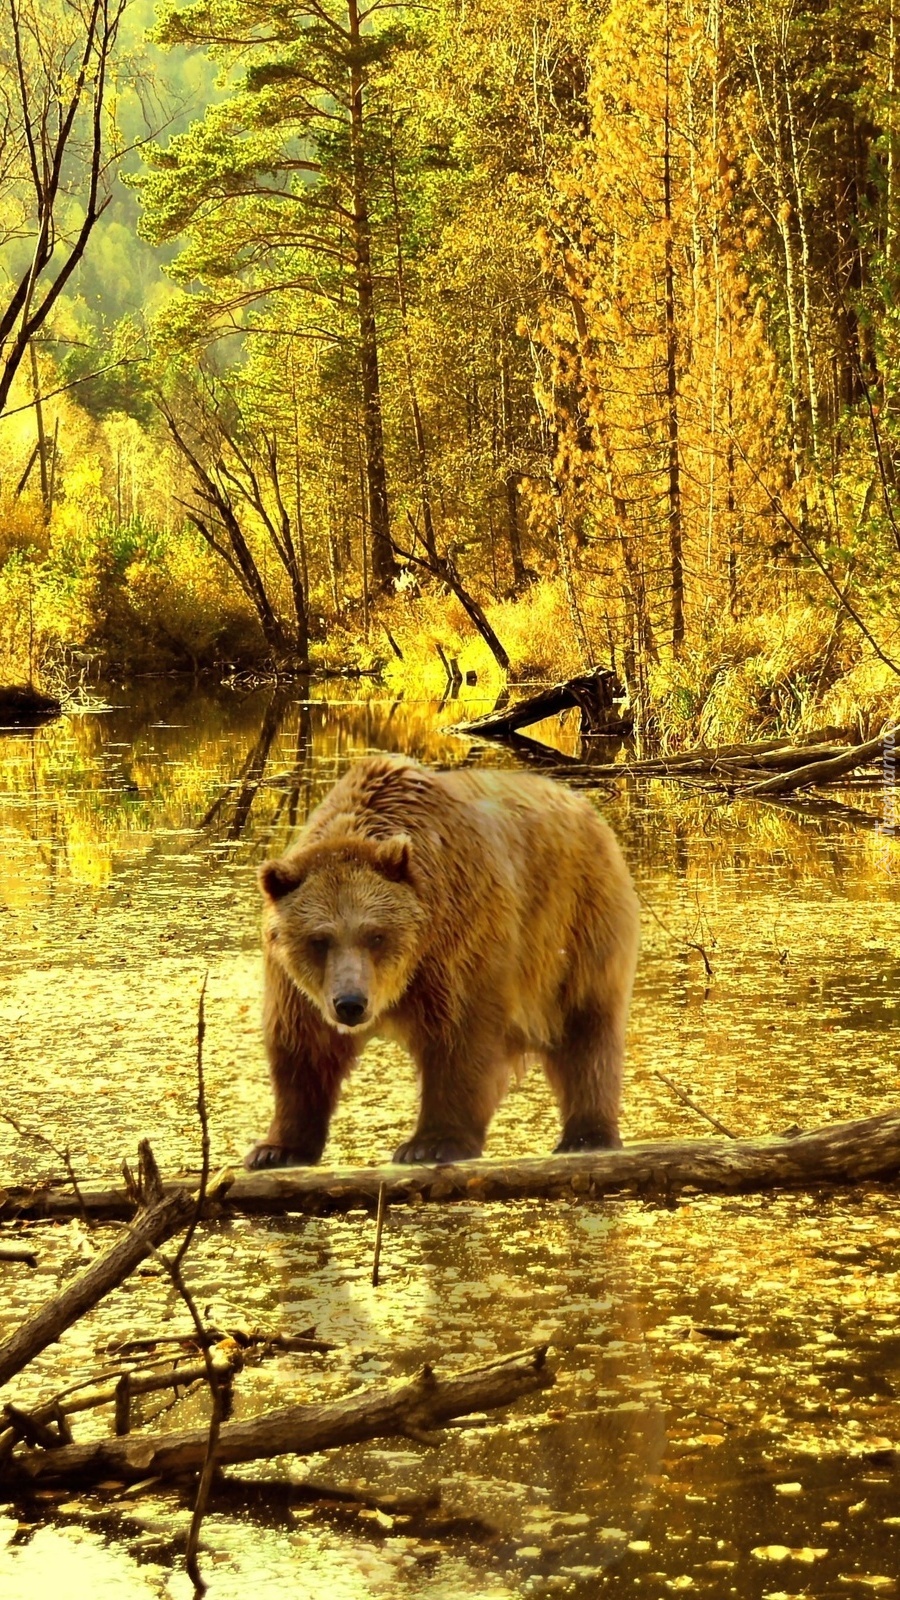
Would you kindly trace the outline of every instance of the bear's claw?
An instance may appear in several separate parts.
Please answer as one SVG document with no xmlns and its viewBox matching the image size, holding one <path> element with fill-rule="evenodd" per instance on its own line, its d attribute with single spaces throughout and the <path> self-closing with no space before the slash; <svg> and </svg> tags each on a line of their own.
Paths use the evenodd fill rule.
<svg viewBox="0 0 900 1600">
<path fill-rule="evenodd" d="M 404 1164 L 451 1164 L 479 1156 L 482 1150 L 473 1143 L 454 1136 L 414 1137 L 400 1145 L 393 1155 L 393 1162 Z"/>
<path fill-rule="evenodd" d="M 258 1170 L 268 1168 L 314 1165 L 318 1159 L 309 1152 L 263 1141 L 260 1141 L 251 1148 L 244 1159 L 244 1167 L 248 1170 Z"/>
</svg>

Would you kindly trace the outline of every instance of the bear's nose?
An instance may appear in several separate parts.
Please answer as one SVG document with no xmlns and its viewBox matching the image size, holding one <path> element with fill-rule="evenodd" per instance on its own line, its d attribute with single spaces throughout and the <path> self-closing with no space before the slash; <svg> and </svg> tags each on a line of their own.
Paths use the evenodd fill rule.
<svg viewBox="0 0 900 1600">
<path fill-rule="evenodd" d="M 334 1008 L 338 1020 L 345 1025 L 350 1026 L 357 1025 L 364 1017 L 367 1007 L 367 997 L 359 992 L 349 992 L 334 998 Z"/>
</svg>

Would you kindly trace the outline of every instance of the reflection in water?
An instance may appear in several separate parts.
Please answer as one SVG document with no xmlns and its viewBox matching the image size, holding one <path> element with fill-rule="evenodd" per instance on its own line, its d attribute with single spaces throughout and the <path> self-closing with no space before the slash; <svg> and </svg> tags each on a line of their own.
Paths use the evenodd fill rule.
<svg viewBox="0 0 900 1600">
<path fill-rule="evenodd" d="M 497 1531 L 486 1543 L 428 1537 L 369 1519 L 334 1527 L 315 1512 L 218 1512 L 206 1526 L 213 1600 L 264 1582 L 268 1596 L 498 1596 L 601 1592 L 661 1594 L 695 1588 L 715 1597 L 888 1592 L 900 1565 L 894 1486 L 900 1339 L 893 1285 L 900 1231 L 896 1193 L 875 1188 L 849 1196 L 687 1197 L 673 1210 L 632 1202 L 403 1209 L 389 1214 L 381 1287 L 370 1288 L 372 1223 L 364 1217 L 235 1221 L 207 1232 L 193 1259 L 194 1288 L 217 1323 L 316 1325 L 339 1346 L 330 1356 L 282 1356 L 244 1372 L 237 1393 L 245 1413 L 294 1398 L 336 1395 L 440 1357 L 459 1364 L 549 1338 L 560 1374 L 557 1389 L 482 1427 L 449 1430 L 440 1451 L 393 1440 L 290 1466 L 293 1473 L 400 1489 L 442 1479 L 445 1513 L 483 1520 Z M 154 682 L 117 707 L 0 742 L 0 1106 L 67 1145 L 85 1177 L 112 1173 L 145 1133 L 168 1170 L 197 1162 L 192 1069 L 197 988 L 209 969 L 207 1066 L 216 1160 L 240 1159 L 269 1099 L 259 1036 L 256 863 L 285 843 L 351 759 L 373 748 L 403 751 L 435 765 L 516 759 L 451 736 L 463 706 L 262 692 L 243 698 Z M 875 817 L 880 797 L 849 790 L 834 813 L 729 805 L 680 787 L 635 780 L 596 793 L 623 842 L 647 911 L 630 1043 L 625 1138 L 706 1131 L 655 1076 L 661 1069 L 741 1133 L 883 1110 L 894 1098 L 900 927 L 896 841 L 847 824 L 854 807 Z M 65 1561 L 69 1595 L 186 1594 L 177 1554 L 187 1514 L 173 1496 L 149 1496 L 124 1511 L 92 1496 L 17 1508 L 0 1562 L 3 1596 L 48 1593 L 46 1573 Z M 416 1098 L 409 1065 L 395 1047 L 376 1043 L 366 1052 L 333 1123 L 329 1161 L 382 1160 L 408 1125 Z M 96 1347 L 121 1334 L 181 1325 L 182 1312 L 151 1266 L 30 1368 L 16 1387 L 24 1399 L 97 1370 Z M 40 1270 L 7 1269 L 0 1325 L 11 1325 L 89 1250 L 77 1226 L 39 1229 Z M 544 1152 L 554 1143 L 557 1119 L 540 1073 L 512 1093 L 491 1128 L 490 1153 Z M 24 1178 L 46 1159 L 3 1131 L 0 1178 Z M 202 1398 L 188 1396 L 170 1414 L 173 1427 L 202 1415 Z M 535 730 L 577 756 L 569 727 Z"/>
</svg>

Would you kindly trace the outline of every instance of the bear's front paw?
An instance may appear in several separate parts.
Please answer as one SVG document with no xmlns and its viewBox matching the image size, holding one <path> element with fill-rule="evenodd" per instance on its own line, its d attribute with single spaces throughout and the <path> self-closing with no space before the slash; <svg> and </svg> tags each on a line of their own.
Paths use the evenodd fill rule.
<svg viewBox="0 0 900 1600">
<path fill-rule="evenodd" d="M 622 1141 L 617 1130 L 612 1130 L 601 1125 L 587 1126 L 582 1124 L 564 1128 L 562 1138 L 552 1153 L 556 1154 L 618 1149 L 622 1149 Z"/>
<path fill-rule="evenodd" d="M 393 1162 L 405 1164 L 450 1164 L 480 1156 L 482 1147 L 476 1140 L 457 1135 L 414 1135 L 411 1139 L 400 1145 L 393 1155 Z"/>
<path fill-rule="evenodd" d="M 256 1170 L 268 1168 L 315 1165 L 319 1157 L 306 1151 L 279 1144 L 262 1141 L 253 1146 L 244 1158 L 244 1167 L 249 1170 Z"/>
</svg>

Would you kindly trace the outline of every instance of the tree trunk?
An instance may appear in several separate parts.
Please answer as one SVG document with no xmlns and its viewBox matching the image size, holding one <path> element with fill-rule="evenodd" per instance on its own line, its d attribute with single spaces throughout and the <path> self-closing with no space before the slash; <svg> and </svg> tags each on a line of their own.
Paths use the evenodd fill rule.
<svg viewBox="0 0 900 1600">
<path fill-rule="evenodd" d="M 664 268 L 667 422 L 668 527 L 670 555 L 670 586 L 673 652 L 677 655 L 683 644 L 685 631 L 684 614 L 684 575 L 677 364 L 678 352 L 672 226 L 671 143 L 672 139 L 670 100 L 671 32 L 667 5 L 666 16 L 663 178 L 665 231 L 664 242 Z"/>
<path fill-rule="evenodd" d="M 394 219 L 396 258 L 396 283 L 403 338 L 403 351 L 413 426 L 423 525 L 423 541 L 430 558 L 435 559 L 437 555 L 431 498 L 428 477 L 428 456 L 423 420 L 419 403 L 410 342 L 401 220 L 396 174 L 396 165 L 392 129 L 389 150 L 389 169 Z"/>
<path fill-rule="evenodd" d="M 291 385 L 294 431 L 294 489 L 295 517 L 300 555 L 300 563 L 301 577 L 305 594 L 309 595 L 310 589 L 308 559 L 303 508 L 303 482 L 300 443 L 300 433 L 299 410 L 293 352 L 291 358 Z"/>
<path fill-rule="evenodd" d="M 511 463 L 513 440 L 512 410 L 508 359 L 504 350 L 500 358 L 502 446 L 505 458 L 504 487 L 507 515 L 507 532 L 513 575 L 513 589 L 518 593 L 526 587 L 528 580 L 523 558 L 519 525 L 518 486 L 520 478 Z"/>
<path fill-rule="evenodd" d="M 800 243 L 800 273 L 801 279 L 800 318 L 807 372 L 807 388 L 810 425 L 810 441 L 813 461 L 817 469 L 819 462 L 819 420 L 818 397 L 813 344 L 811 298 L 811 273 L 809 239 L 792 89 L 790 66 L 785 57 L 782 62 L 789 143 L 794 187 L 794 200 Z"/>
<path fill-rule="evenodd" d="M 31 340 L 29 348 L 33 394 L 37 434 L 37 440 L 42 502 L 45 514 L 49 513 L 50 493 L 48 452 L 45 429 L 39 368 L 35 343 Z"/>
<path fill-rule="evenodd" d="M 762 70 L 755 47 L 750 52 L 759 98 L 769 129 L 772 146 L 772 163 L 771 172 L 777 202 L 776 221 L 784 255 L 785 279 L 784 283 L 790 372 L 791 451 L 795 483 L 800 485 L 803 475 L 803 453 L 806 440 L 803 424 L 803 388 L 799 358 L 800 322 L 797 296 L 795 250 L 790 221 L 792 209 L 786 174 L 780 92 L 774 64 L 771 73 L 771 100 L 767 103 Z M 802 519 L 806 521 L 805 500 L 802 509 Z"/>
<path fill-rule="evenodd" d="M 363 397 L 370 535 L 372 546 L 372 572 L 375 583 L 386 589 L 395 577 L 397 569 L 390 537 L 390 528 L 371 252 L 371 231 L 368 206 L 368 182 L 364 141 L 364 113 L 362 48 L 358 0 L 348 0 L 348 18 L 351 47 L 350 88 L 350 135 L 353 193 L 353 228 L 360 349 L 360 374 Z"/>
<path fill-rule="evenodd" d="M 627 503 L 621 491 L 616 471 L 605 397 L 595 376 L 596 355 L 592 347 L 584 306 L 576 293 L 570 288 L 569 298 L 581 355 L 581 377 L 589 403 L 592 439 L 608 494 L 624 571 L 621 587 L 624 612 L 623 670 L 630 697 L 638 712 L 637 723 L 641 724 L 648 701 L 646 685 L 648 663 L 658 659 L 646 598 L 646 588 L 638 559 L 634 553 L 635 534 L 630 524 Z"/>
<path fill-rule="evenodd" d="M 298 666 L 304 671 L 309 669 L 309 625 L 308 592 L 305 585 L 301 557 L 292 532 L 290 517 L 282 491 L 274 436 L 267 451 L 267 464 L 280 522 L 280 541 L 267 514 L 265 520 L 270 529 L 276 550 L 283 562 L 289 579 L 295 618 L 295 650 Z M 302 515 L 298 480 L 296 491 L 298 543 L 303 543 Z"/>
<path fill-rule="evenodd" d="M 891 276 L 897 259 L 897 221 L 898 217 L 897 172 L 897 136 L 895 96 L 897 96 L 897 49 L 900 30 L 897 26 L 897 0 L 889 0 L 889 21 L 887 25 L 887 175 L 886 220 L 884 227 L 884 253 L 886 257 L 887 271 Z"/>
<path fill-rule="evenodd" d="M 739 554 L 737 516 L 736 471 L 734 436 L 734 419 L 732 374 L 731 324 L 729 318 L 729 377 L 727 389 L 727 421 L 728 427 L 726 451 L 726 507 L 728 538 L 728 578 L 729 612 L 733 620 L 738 620 L 740 613 Z"/>
<path fill-rule="evenodd" d="M 548 458 L 548 480 L 553 508 L 559 566 L 564 585 L 573 634 L 585 668 L 589 667 L 592 657 L 592 650 L 579 605 L 574 581 L 565 520 L 563 487 L 556 469 L 558 450 L 558 433 L 554 422 L 548 417 L 545 421 Z"/>
<path fill-rule="evenodd" d="M 232 568 L 242 581 L 242 587 L 253 606 L 266 642 L 275 656 L 282 656 L 289 650 L 289 643 L 282 624 L 269 599 L 262 576 L 246 541 L 237 518 L 226 496 L 222 495 L 218 509 L 233 553 Z M 190 519 L 215 551 L 221 554 L 222 548 L 206 521 L 198 513 L 190 512 Z"/>
<path fill-rule="evenodd" d="M 195 479 L 197 496 L 209 509 L 211 515 L 201 515 L 200 509 L 181 501 L 190 520 L 211 547 L 228 565 L 254 609 L 267 644 L 275 656 L 283 656 L 291 647 L 283 626 L 269 598 L 264 581 L 244 534 L 229 495 L 220 482 L 222 462 L 217 463 L 213 473 L 206 469 L 182 432 L 168 404 L 157 395 L 156 403 L 179 450 L 191 467 Z M 214 532 L 210 522 L 217 523 L 222 533 Z"/>
</svg>

